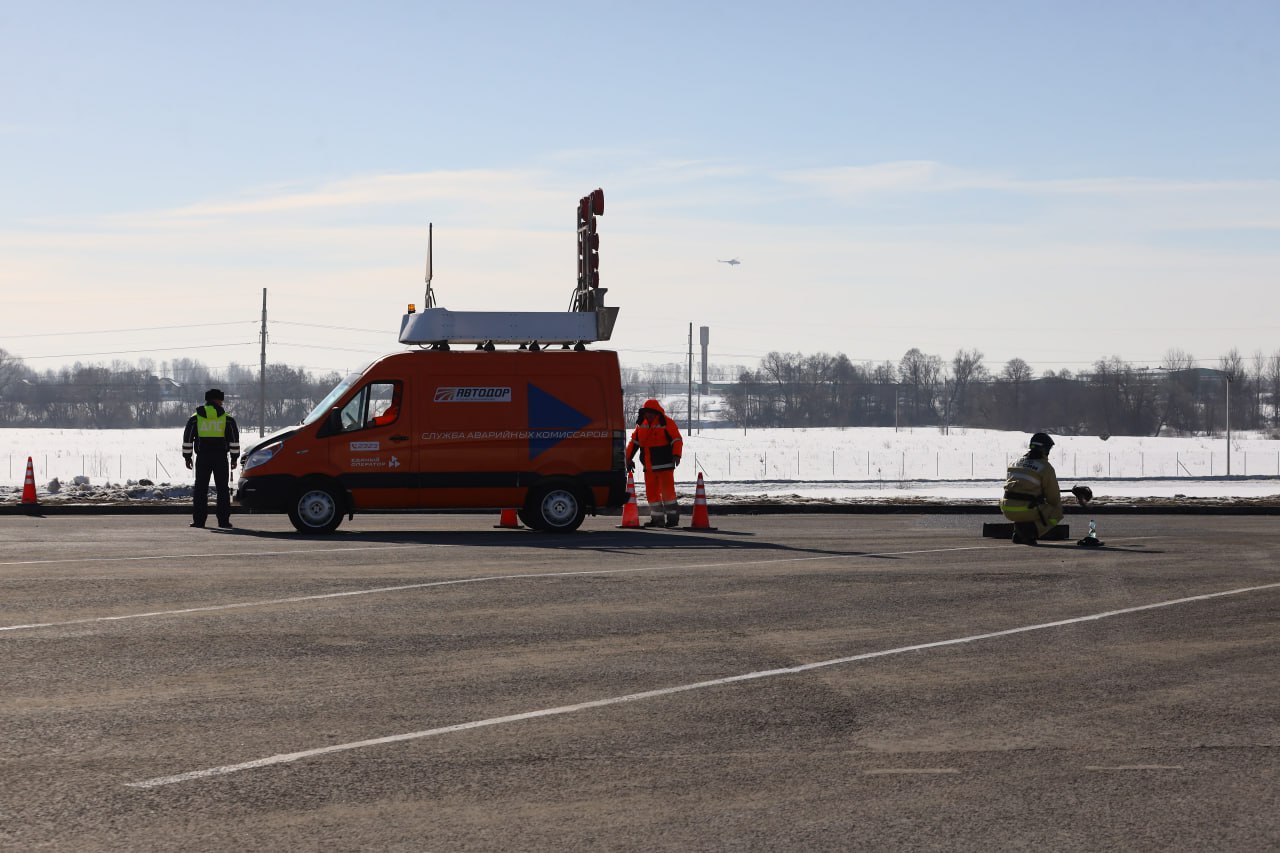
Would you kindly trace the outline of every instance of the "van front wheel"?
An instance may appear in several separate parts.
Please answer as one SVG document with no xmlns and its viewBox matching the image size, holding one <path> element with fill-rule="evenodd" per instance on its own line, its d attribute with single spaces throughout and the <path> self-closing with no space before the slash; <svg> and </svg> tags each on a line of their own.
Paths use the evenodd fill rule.
<svg viewBox="0 0 1280 853">
<path fill-rule="evenodd" d="M 343 510 L 340 494 L 332 485 L 320 483 L 305 485 L 299 489 L 289 507 L 289 518 L 298 532 L 305 533 L 327 534 L 336 530 L 342 519 Z"/>
<path fill-rule="evenodd" d="M 579 490 L 570 484 L 561 483 L 542 486 L 532 493 L 529 505 L 530 515 L 536 529 L 548 532 L 571 532 L 577 530 L 583 522 L 586 512 L 585 502 Z"/>
</svg>

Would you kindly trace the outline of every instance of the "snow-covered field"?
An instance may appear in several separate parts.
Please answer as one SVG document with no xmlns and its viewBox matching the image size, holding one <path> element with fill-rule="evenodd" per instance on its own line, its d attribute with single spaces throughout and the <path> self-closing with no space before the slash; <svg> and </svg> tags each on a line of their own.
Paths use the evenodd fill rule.
<svg viewBox="0 0 1280 853">
<path fill-rule="evenodd" d="M 706 429 L 686 436 L 685 459 L 678 472 L 683 491 L 690 491 L 699 471 L 704 474 L 709 496 L 757 495 L 780 500 L 932 498 L 978 498 L 991 496 L 1003 479 L 1006 465 L 1026 447 L 1026 433 L 954 428 L 947 435 L 935 428 L 859 428 L 855 429 L 757 430 Z M 1264 497 L 1280 495 L 1280 441 L 1256 435 L 1233 434 L 1228 468 L 1228 447 L 1224 437 L 1173 438 L 1061 436 L 1051 456 L 1064 486 L 1088 482 L 1100 496 Z M 0 429 L 0 501 L 13 502 L 21 492 L 27 458 L 31 457 L 39 496 L 48 496 L 51 480 L 59 479 L 64 497 L 71 488 L 88 497 L 108 494 L 135 499 L 189 496 L 192 478 L 180 455 L 181 430 L 80 430 Z M 244 444 L 256 441 L 256 431 L 245 431 Z M 75 478 L 87 479 L 86 486 L 74 487 Z M 136 486 L 144 478 L 155 487 Z"/>
</svg>

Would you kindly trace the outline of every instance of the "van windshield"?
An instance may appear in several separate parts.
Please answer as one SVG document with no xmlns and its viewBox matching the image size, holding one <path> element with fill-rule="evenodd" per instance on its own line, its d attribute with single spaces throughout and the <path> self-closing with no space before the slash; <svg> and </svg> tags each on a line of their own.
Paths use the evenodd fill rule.
<svg viewBox="0 0 1280 853">
<path fill-rule="evenodd" d="M 309 425 L 323 419 L 340 398 L 357 382 L 361 379 L 364 373 L 352 373 L 338 383 L 310 413 L 300 422 L 304 425 Z"/>
</svg>

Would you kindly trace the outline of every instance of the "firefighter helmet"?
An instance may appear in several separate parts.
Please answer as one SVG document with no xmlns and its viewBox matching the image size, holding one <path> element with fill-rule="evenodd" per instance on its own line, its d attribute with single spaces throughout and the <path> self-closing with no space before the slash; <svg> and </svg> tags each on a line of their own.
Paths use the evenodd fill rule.
<svg viewBox="0 0 1280 853">
<path fill-rule="evenodd" d="M 1032 435 L 1029 444 L 1029 448 L 1039 448 L 1048 451 L 1054 444 L 1053 439 L 1047 434 L 1042 432 L 1038 432 Z"/>
</svg>

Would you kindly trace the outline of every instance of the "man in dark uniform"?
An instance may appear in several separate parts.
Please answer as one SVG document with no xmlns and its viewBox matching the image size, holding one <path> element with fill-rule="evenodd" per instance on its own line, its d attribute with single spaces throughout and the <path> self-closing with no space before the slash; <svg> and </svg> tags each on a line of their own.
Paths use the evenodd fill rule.
<svg viewBox="0 0 1280 853">
<path fill-rule="evenodd" d="M 224 393 L 218 389 L 210 389 L 205 396 L 206 404 L 198 407 L 187 423 L 184 432 L 182 453 L 188 469 L 196 469 L 193 497 L 193 521 L 190 526 L 200 528 L 204 527 L 208 514 L 208 485 L 212 474 L 216 490 L 216 514 L 219 528 L 231 528 L 230 512 L 229 470 L 236 467 L 240 453 L 238 429 L 235 419 L 223 410 Z M 193 466 L 193 451 L 196 458 Z"/>
</svg>

